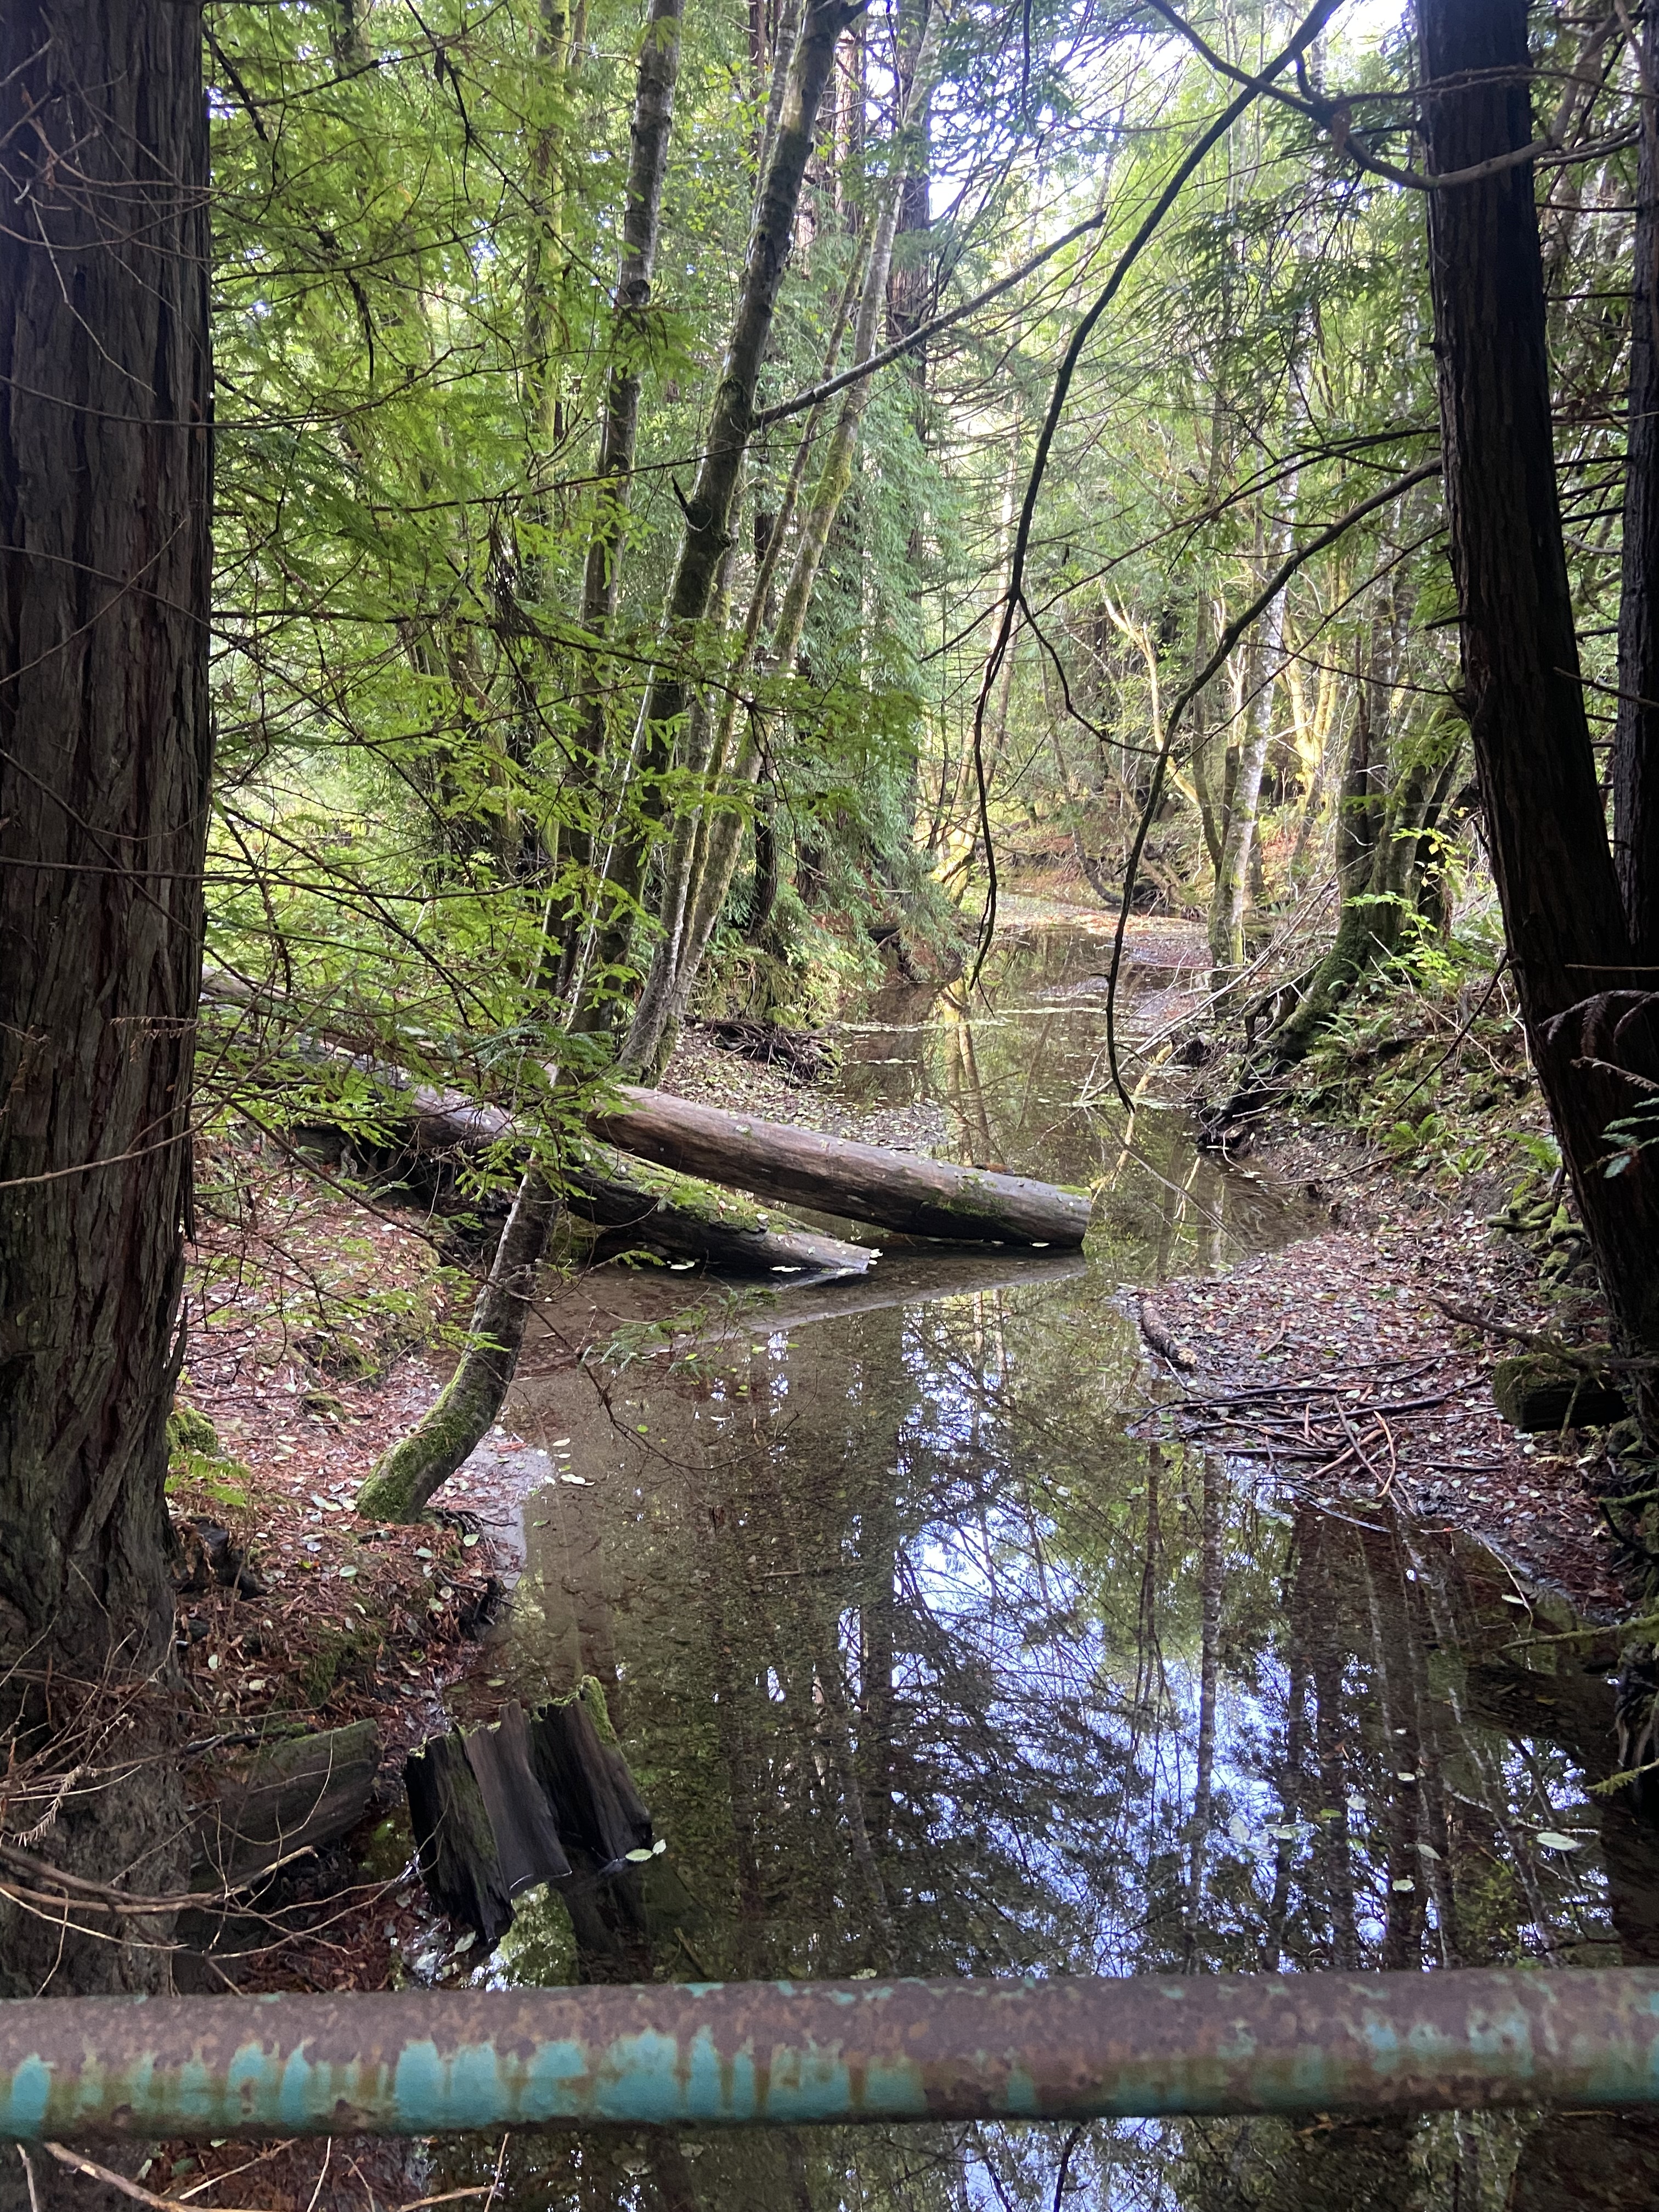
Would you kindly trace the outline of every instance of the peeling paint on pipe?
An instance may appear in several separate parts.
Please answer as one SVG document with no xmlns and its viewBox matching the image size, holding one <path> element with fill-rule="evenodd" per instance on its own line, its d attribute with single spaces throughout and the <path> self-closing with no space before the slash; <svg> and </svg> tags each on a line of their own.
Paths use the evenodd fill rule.
<svg viewBox="0 0 1659 2212">
<path fill-rule="evenodd" d="M 427 2133 L 577 2123 L 757 2124 L 856 2121 L 1421 2110 L 1558 2104 L 1613 2107 L 1659 2103 L 1659 1970 L 1626 1969 L 992 1981 L 706 1984 L 238 1998 L 30 2000 L 0 2003 L 0 2139 Z"/>
</svg>

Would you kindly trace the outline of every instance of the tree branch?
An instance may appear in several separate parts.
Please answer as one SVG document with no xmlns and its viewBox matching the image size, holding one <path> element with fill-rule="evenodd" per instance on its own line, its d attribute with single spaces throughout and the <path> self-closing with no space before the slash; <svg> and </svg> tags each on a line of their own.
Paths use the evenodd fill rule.
<svg viewBox="0 0 1659 2212">
<path fill-rule="evenodd" d="M 1242 91 L 1197 138 L 1121 254 L 1103 289 L 1079 323 L 1060 361 L 1030 469 L 1010 562 L 997 635 L 988 655 L 975 710 L 971 750 L 978 802 L 979 824 L 988 868 L 988 892 L 981 924 L 978 954 L 969 983 L 976 982 L 994 933 L 998 891 L 995 857 L 990 833 L 988 791 L 983 757 L 984 719 L 991 693 L 1009 647 L 1015 613 L 1023 603 L 1024 571 L 1036 508 L 1060 421 L 1082 352 L 1142 251 L 1154 235 L 1188 180 L 1258 94 L 1254 84 Z M 1287 45 L 1263 71 L 1263 82 L 1271 82 L 1319 35 L 1339 0 L 1318 0 Z"/>
</svg>

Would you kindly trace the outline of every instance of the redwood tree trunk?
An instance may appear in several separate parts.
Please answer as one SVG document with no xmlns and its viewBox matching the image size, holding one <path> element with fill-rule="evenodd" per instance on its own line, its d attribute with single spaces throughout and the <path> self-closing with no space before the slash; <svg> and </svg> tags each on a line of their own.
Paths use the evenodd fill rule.
<svg viewBox="0 0 1659 2212">
<path fill-rule="evenodd" d="M 1659 1077 L 1659 1030 L 1650 994 L 1628 988 L 1632 954 L 1586 720 L 1554 469 L 1542 275 L 1530 163 L 1428 195 L 1431 252 L 1452 559 L 1461 610 L 1464 694 L 1510 955 L 1535 1062 L 1619 1334 L 1632 1351 L 1659 1352 L 1659 1154 L 1644 1151 L 1616 1181 L 1606 1177 L 1607 1124 L 1650 1096 L 1620 1072 Z M 1430 167 L 1439 174 L 1488 163 L 1531 140 L 1525 0 L 1419 0 Z M 1644 1390 L 1644 1425 L 1659 1435 L 1659 1393 Z"/>
<path fill-rule="evenodd" d="M 1619 702 L 1613 763 L 1616 863 L 1634 959 L 1649 969 L 1659 963 L 1659 116 L 1645 100 L 1642 102 L 1632 285 L 1627 464 L 1623 518 L 1623 563 L 1619 634 Z M 1644 57 L 1650 70 L 1659 64 L 1659 9 L 1649 6 L 1643 27 Z"/>
<path fill-rule="evenodd" d="M 26 1686 L 53 1667 L 52 1719 L 73 1706 L 64 1680 L 154 1670 L 169 1655 L 172 1620 L 164 1431 L 179 1365 L 183 1231 L 190 1191 L 190 1085 L 201 961 L 203 867 L 211 755 L 207 679 L 210 479 L 205 123 L 198 7 L 187 0 L 8 0 L 0 12 L 0 1629 L 6 1720 L 23 1750 L 50 1749 Z M 160 1771 L 66 1802 L 38 1847 L 60 1862 L 105 1875 L 130 1867 L 141 1890 L 169 1887 L 168 1782 Z M 52 1987 L 153 1986 L 166 1974 L 160 1954 L 70 1939 Z M 58 1931 L 37 1920 L 0 1921 L 0 1993 L 23 1994 L 51 1970 Z M 15 1832 L 30 1824 L 13 1802 L 0 1824 Z"/>
</svg>

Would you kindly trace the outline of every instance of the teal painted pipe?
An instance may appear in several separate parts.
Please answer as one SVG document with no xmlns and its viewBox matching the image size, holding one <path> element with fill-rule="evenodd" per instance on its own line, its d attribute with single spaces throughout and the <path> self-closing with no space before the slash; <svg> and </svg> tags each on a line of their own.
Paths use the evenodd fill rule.
<svg viewBox="0 0 1659 2212">
<path fill-rule="evenodd" d="M 775 2123 L 1420 2110 L 1559 2104 L 1612 2107 L 1659 2104 L 1659 1970 L 1625 1969 L 1107 1979 L 653 1985 L 314 1996 L 35 2000 L 0 2003 L 0 2139 L 428 2133 L 566 2124 Z"/>
</svg>

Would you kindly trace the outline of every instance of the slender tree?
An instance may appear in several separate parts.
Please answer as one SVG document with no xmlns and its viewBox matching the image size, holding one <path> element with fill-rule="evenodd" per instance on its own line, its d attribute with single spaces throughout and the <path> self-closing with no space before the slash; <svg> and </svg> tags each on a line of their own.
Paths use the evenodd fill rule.
<svg viewBox="0 0 1659 2212">
<path fill-rule="evenodd" d="M 639 889 L 657 804 L 635 799 L 637 784 L 659 779 L 672 757 L 689 693 L 679 655 L 690 651 L 715 592 L 754 412 L 755 392 L 793 236 L 800 191 L 836 39 L 857 10 L 840 0 L 817 0 L 805 13 L 786 70 L 782 102 L 759 187 L 745 269 L 694 493 L 690 500 L 665 622 L 672 653 L 652 679 L 641 713 L 642 744 L 627 748 L 619 763 L 608 818 L 594 843 L 597 884 L 591 912 L 578 920 L 567 968 L 569 1031 L 587 1034 L 603 1018 L 609 966 L 626 938 L 626 914 Z M 470 1341 L 450 1382 L 422 1421 L 385 1455 L 358 1493 L 360 1510 L 383 1517 L 411 1519 L 467 1456 L 495 1419 L 516 1366 L 538 1271 L 558 1207 L 557 1182 L 539 1159 L 525 1171 L 474 1313 Z M 665 94 L 656 27 L 641 58 L 622 277 L 617 309 L 624 347 L 636 341 L 636 326 L 655 246 L 669 131 L 642 127 L 641 114 L 660 111 Z M 619 469 L 612 469 L 585 579 L 594 611 L 607 593 L 618 525 Z M 605 431 L 608 447 L 630 463 L 639 392 L 627 374 L 611 383 Z"/>
<path fill-rule="evenodd" d="M 630 158 L 613 316 L 614 362 L 607 383 L 600 446 L 600 495 L 584 571 L 583 617 L 596 639 L 606 634 L 615 614 L 639 415 L 641 358 L 657 252 L 680 49 L 681 0 L 653 0 L 641 52 L 634 102 Z M 450 1381 L 424 1418 L 384 1455 L 358 1492 L 359 1510 L 382 1517 L 413 1518 L 495 1422 L 515 1371 L 540 1266 L 562 1203 L 556 1182 L 541 1158 L 532 1158 L 521 1176 L 475 1307 L 468 1344 Z M 578 927 L 568 933 L 573 956 L 564 981 L 585 1011 L 583 947 L 591 951 L 592 931 Z M 604 697 L 597 672 L 590 677 L 584 704 L 584 731 L 595 750 L 604 726 Z"/>
</svg>

